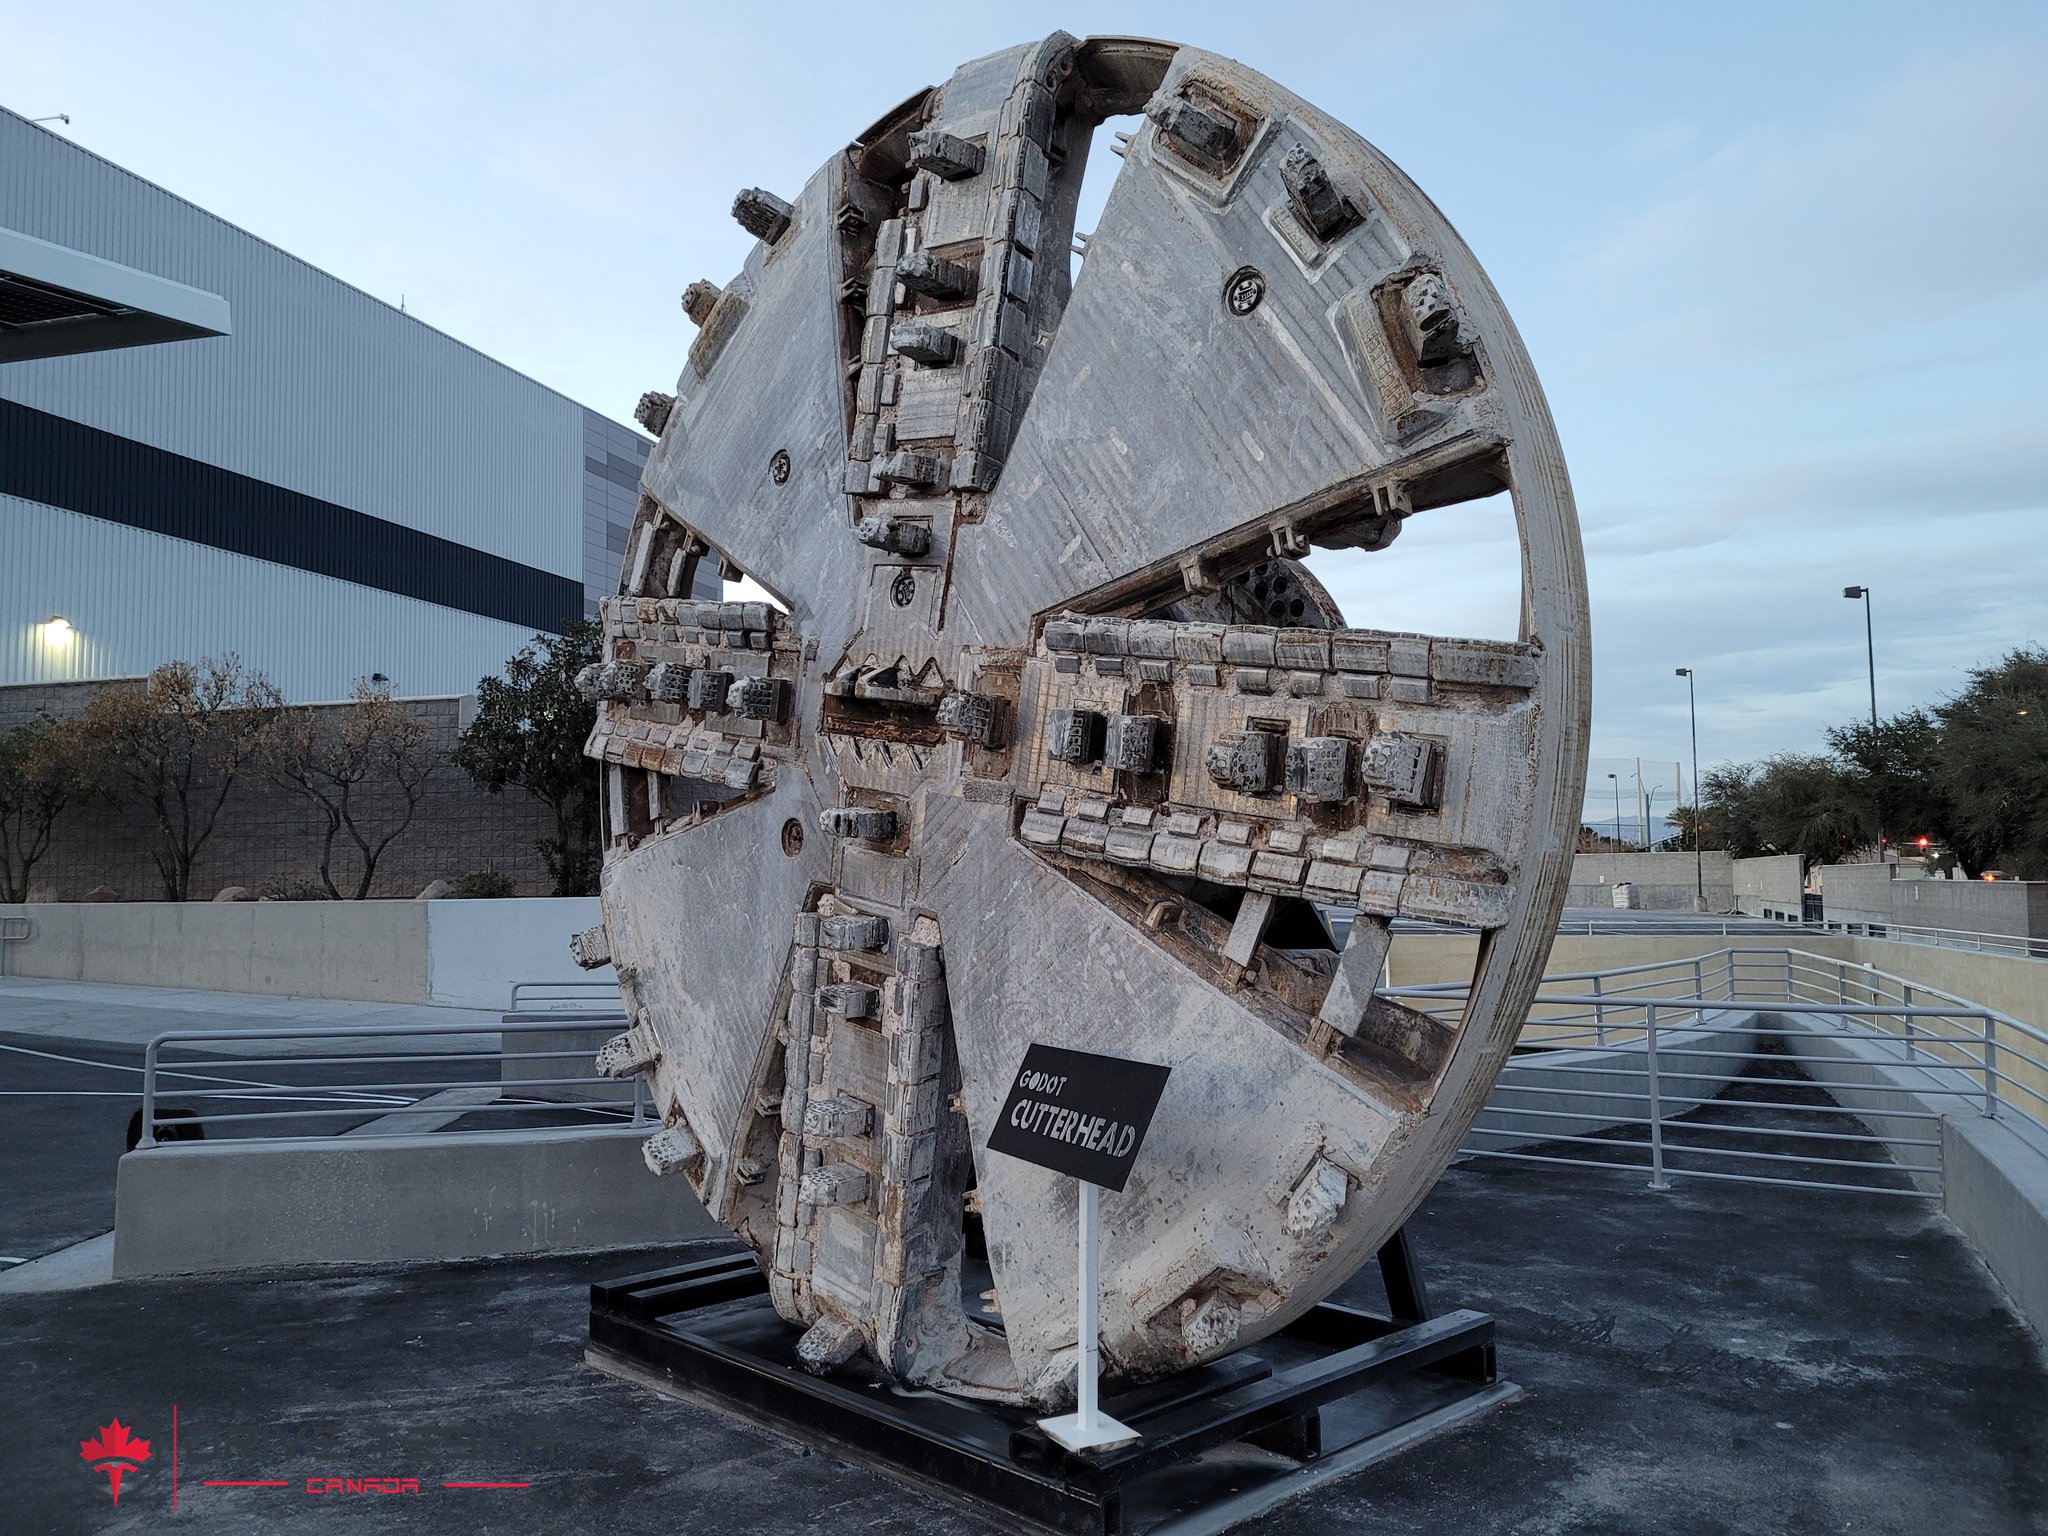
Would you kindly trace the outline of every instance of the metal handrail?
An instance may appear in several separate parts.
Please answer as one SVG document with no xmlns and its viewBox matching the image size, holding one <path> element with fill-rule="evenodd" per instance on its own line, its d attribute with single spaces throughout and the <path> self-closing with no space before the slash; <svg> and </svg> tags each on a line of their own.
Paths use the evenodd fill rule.
<svg viewBox="0 0 2048 1536">
<path fill-rule="evenodd" d="M 360 1116 L 371 1110 L 379 1116 L 437 1112 L 442 1106 L 404 1100 L 401 1094 L 418 1088 L 433 1096 L 458 1089 L 605 1086 L 624 1090 L 625 1083 L 593 1074 L 587 1076 L 505 1081 L 504 1077 L 411 1083 L 301 1084 L 227 1081 L 228 1087 L 174 1090 L 178 1097 L 192 1099 L 248 1099 L 255 1096 L 236 1089 L 257 1089 L 285 1093 L 386 1100 L 315 1110 L 242 1111 L 231 1115 L 193 1116 L 181 1123 L 216 1123 Z M 160 1032 L 147 1043 L 143 1069 L 140 1147 L 156 1147 L 158 1077 L 169 1070 L 160 1060 L 163 1047 L 212 1041 L 372 1039 L 559 1033 L 563 1024 L 580 1021 L 557 1017 L 503 1021 L 495 1031 L 481 1032 L 468 1025 L 299 1026 L 273 1029 L 181 1030 Z M 203 1058 L 204 1064 L 275 1069 L 300 1065 L 462 1059 L 502 1064 L 512 1057 L 500 1042 L 499 1049 L 388 1056 L 380 1052 L 349 1056 L 299 1058 L 294 1056 Z M 633 1074 L 632 1124 L 643 1125 L 648 1121 L 644 1078 Z M 516 1053 L 520 1063 L 588 1057 L 588 1053 L 564 1050 Z M 512 1101 L 472 1106 L 468 1112 L 481 1113 L 494 1108 L 525 1110 L 535 1105 Z M 200 1064 L 180 1061 L 178 1067 Z"/>
<path fill-rule="evenodd" d="M 527 980 L 514 983 L 511 989 L 508 1012 L 519 1013 L 544 1011 L 549 1005 L 585 1006 L 619 996 L 617 978 L 596 977 L 561 980 Z"/>
<path fill-rule="evenodd" d="M 1980 930 L 1961 930 L 1929 925 L 1896 922 L 1888 919 L 1830 919 L 1825 917 L 1805 926 L 1825 932 L 1838 932 L 1846 936 L 1871 938 L 2005 955 L 2016 958 L 2048 959 L 2048 938 L 1992 933 Z"/>
<path fill-rule="evenodd" d="M 1612 1031 L 1626 1031 L 1632 1042 L 1615 1048 L 1633 1051 L 1660 1015 L 1667 1031 L 1674 1014 L 1699 1016 L 1745 1004 L 1762 1012 L 1869 1020 L 1877 1027 L 1865 1037 L 1900 1042 L 1906 1064 L 1935 1073 L 1968 1072 L 1974 1083 L 1969 1089 L 1924 1087 L 1929 1095 L 1974 1097 L 1989 1117 L 2008 1109 L 2048 1131 L 2048 1031 L 1952 993 L 1881 970 L 1876 965 L 1790 947 L 1730 946 L 1705 955 L 1545 977 L 1536 991 L 1527 1025 L 1541 1031 L 1541 1046 L 1599 1052 Z M 1382 990 L 1439 1015 L 1456 1010 L 1468 990 L 1463 983 Z M 1665 1046 L 1659 1056 L 1688 1055 L 1687 1049 Z M 1575 982 L 1588 984 L 1585 991 L 1556 991 Z M 1645 995 L 1660 986 L 1679 994 Z M 1546 1073 L 1573 1070 L 1546 1064 Z"/>
</svg>

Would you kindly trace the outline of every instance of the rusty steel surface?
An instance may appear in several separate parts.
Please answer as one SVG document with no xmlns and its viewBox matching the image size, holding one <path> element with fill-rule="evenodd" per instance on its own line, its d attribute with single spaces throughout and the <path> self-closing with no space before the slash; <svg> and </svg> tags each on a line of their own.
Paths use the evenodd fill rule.
<svg viewBox="0 0 2048 1536">
<path fill-rule="evenodd" d="M 1416 187 L 1357 134 L 1234 61 L 1160 42 L 1061 35 L 973 62 L 882 118 L 790 200 L 750 188 L 733 210 L 758 243 L 730 283 L 692 283 L 682 302 L 700 328 L 675 392 L 643 398 L 640 419 L 657 434 L 619 596 L 604 602 L 605 659 L 582 679 L 601 712 L 588 746 L 605 773 L 604 925 L 577 940 L 585 964 L 615 960 L 632 1024 L 599 1058 L 607 1072 L 645 1074 L 665 1123 L 646 1153 L 754 1250 L 813 1370 L 867 1355 L 910 1384 L 1053 1407 L 1071 1395 L 1075 1353 L 1073 1183 L 982 1147 L 1030 1041 L 1170 1064 L 1174 1077 L 1127 1190 L 1103 1197 L 1103 1358 L 1126 1379 L 1166 1373 L 1268 1335 L 1351 1276 L 1415 1207 L 1453 1153 L 1514 1042 L 1562 904 L 1583 784 L 1589 655 L 1582 555 L 1563 461 L 1535 375 L 1500 301 L 1456 233 Z M 1509 643 L 1351 628 L 1300 560 L 1315 548 L 1382 550 L 1412 516 L 1506 491 L 1522 539 L 1522 633 Z M 1451 921 L 1483 932 L 1468 1012 L 1445 1025 L 1375 995 L 1395 915 Z M 1142 110 L 1103 214 L 1070 278 L 1076 200 L 1095 125 Z M 699 561 L 757 581 L 777 602 L 695 602 L 686 597 Z M 980 1211 L 993 1288 L 962 1301 L 963 1213 Z M 1340 952 L 1315 903 L 1358 909 Z"/>
</svg>

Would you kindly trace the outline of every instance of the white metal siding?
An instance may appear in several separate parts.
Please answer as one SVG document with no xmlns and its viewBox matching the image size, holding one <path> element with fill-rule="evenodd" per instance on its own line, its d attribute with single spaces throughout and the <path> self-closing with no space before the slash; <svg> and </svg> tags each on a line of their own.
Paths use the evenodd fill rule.
<svg viewBox="0 0 2048 1536">
<path fill-rule="evenodd" d="M 0 225 L 219 294 L 231 305 L 233 336 L 0 366 L 0 396 L 577 580 L 583 579 L 584 408 L 352 287 L 63 139 L 0 110 Z"/>
<path fill-rule="evenodd" d="M 11 497 L 0 496 L 0 684 L 143 675 L 165 661 L 235 653 L 262 670 L 295 702 L 345 699 L 354 680 L 382 671 L 402 696 L 471 694 L 481 676 L 493 674 L 532 634 L 516 626 Z M 69 650 L 52 652 L 42 641 L 40 623 L 59 613 L 76 627 Z"/>
</svg>

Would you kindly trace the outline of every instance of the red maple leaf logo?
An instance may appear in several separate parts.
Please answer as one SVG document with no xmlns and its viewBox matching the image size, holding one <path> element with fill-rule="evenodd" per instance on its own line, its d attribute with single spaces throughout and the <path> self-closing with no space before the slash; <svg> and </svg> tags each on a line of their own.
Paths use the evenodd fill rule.
<svg viewBox="0 0 2048 1536">
<path fill-rule="evenodd" d="M 150 1457 L 149 1441 L 134 1438 L 132 1431 L 116 1418 L 99 1430 L 96 1439 L 81 1441 L 81 1456 L 99 1470 L 106 1472 L 110 1479 L 113 1502 L 118 1506 L 122 1475 Z"/>
</svg>

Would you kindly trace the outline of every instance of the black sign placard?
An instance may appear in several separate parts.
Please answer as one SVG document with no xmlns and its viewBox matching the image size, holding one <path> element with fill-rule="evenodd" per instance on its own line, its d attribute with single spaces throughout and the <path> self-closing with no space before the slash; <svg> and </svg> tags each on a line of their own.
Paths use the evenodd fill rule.
<svg viewBox="0 0 2048 1536">
<path fill-rule="evenodd" d="M 1027 1050 L 987 1147 L 1117 1192 L 1124 1188 L 1171 1071 L 1164 1066 L 1032 1043 Z"/>
</svg>

